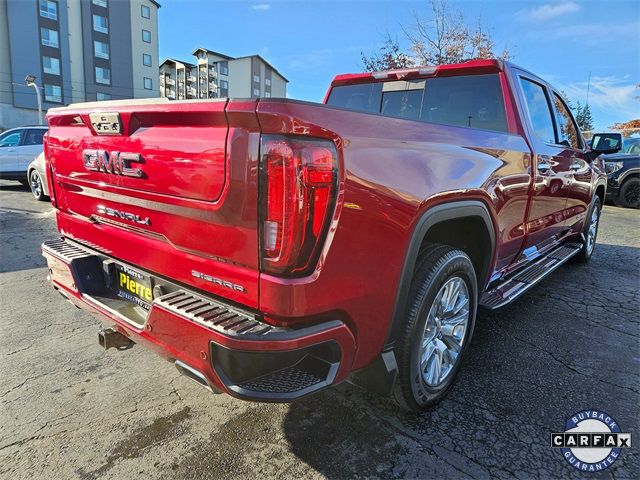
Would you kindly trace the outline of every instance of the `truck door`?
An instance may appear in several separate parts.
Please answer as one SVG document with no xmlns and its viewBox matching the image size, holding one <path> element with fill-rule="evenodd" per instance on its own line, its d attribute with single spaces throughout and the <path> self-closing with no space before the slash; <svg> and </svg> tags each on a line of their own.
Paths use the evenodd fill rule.
<svg viewBox="0 0 640 480">
<path fill-rule="evenodd" d="M 547 247 L 556 243 L 566 230 L 566 207 L 572 180 L 571 166 L 574 154 L 564 145 L 559 144 L 554 121 L 554 110 L 550 91 L 545 84 L 525 74 L 518 74 L 521 100 L 523 105 L 524 119 L 533 152 L 533 170 L 534 182 L 528 217 L 525 221 L 525 230 L 524 255 L 531 258 Z"/>
<path fill-rule="evenodd" d="M 592 187 L 592 171 L 589 164 L 583 138 L 571 113 L 561 96 L 553 91 L 553 98 L 555 110 L 556 128 L 560 144 L 564 146 L 563 156 L 570 158 L 571 182 L 568 194 L 565 226 L 575 232 L 581 232 L 593 194 Z"/>
</svg>

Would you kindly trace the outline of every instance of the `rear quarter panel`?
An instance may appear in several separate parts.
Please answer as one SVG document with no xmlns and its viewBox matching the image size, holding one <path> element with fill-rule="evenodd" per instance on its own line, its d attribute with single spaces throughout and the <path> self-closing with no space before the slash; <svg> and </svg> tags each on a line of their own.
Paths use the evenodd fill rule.
<svg viewBox="0 0 640 480">
<path fill-rule="evenodd" d="M 260 306 L 268 315 L 291 318 L 316 315 L 337 316 L 351 324 L 358 339 L 358 351 L 354 368 L 366 365 L 380 352 L 387 334 L 403 263 L 414 227 L 423 212 L 439 203 L 475 199 L 485 203 L 494 221 L 497 250 L 495 270 L 506 267 L 520 250 L 531 180 L 529 147 L 521 136 L 391 118 L 298 102 L 264 101 L 258 105 L 258 117 L 263 133 L 299 134 L 332 139 L 338 147 L 342 172 L 340 196 L 332 228 L 316 273 L 303 279 L 284 280 L 261 273 L 260 283 Z"/>
</svg>

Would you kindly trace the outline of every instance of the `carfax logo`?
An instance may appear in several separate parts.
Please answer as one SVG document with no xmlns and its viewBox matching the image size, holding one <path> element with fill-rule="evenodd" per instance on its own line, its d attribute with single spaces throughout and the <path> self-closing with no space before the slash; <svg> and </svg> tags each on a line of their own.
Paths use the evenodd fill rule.
<svg viewBox="0 0 640 480">
<path fill-rule="evenodd" d="M 551 446 L 560 449 L 566 461 L 578 470 L 592 472 L 604 470 L 613 464 L 619 458 L 622 448 L 631 448 L 631 433 L 622 433 L 621 429 L 615 420 L 605 412 L 594 410 L 587 410 L 576 413 L 566 421 L 564 433 L 551 433 Z"/>
</svg>

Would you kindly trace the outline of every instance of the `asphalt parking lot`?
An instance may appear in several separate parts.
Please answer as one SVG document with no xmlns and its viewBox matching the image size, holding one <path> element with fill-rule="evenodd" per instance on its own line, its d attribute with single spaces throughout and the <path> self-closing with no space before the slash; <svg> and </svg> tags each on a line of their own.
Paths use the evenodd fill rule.
<svg viewBox="0 0 640 480">
<path fill-rule="evenodd" d="M 588 265 L 568 264 L 511 306 L 496 314 L 480 313 L 471 351 L 448 398 L 432 411 L 417 416 L 399 412 L 392 404 L 347 383 L 293 404 L 262 404 L 241 402 L 225 395 L 213 395 L 180 375 L 173 366 L 140 347 L 121 352 L 103 352 L 97 342 L 98 320 L 70 305 L 47 284 L 45 262 L 38 251 L 41 241 L 56 235 L 54 215 L 48 203 L 34 201 L 29 192 L 16 183 L 0 181 L 0 477 L 14 480 L 40 478 L 265 478 L 393 478 L 640 478 L 638 446 L 626 450 L 611 468 L 598 474 L 579 474 L 549 444 L 551 431 L 562 431 L 566 417 L 587 408 L 603 410 L 613 416 L 624 431 L 630 431 L 637 446 L 640 420 L 640 212 L 605 206 L 595 255 Z"/>
</svg>

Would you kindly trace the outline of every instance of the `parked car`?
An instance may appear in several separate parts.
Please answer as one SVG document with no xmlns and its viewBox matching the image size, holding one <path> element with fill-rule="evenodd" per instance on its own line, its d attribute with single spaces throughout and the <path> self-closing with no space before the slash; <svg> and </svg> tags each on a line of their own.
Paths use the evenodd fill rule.
<svg viewBox="0 0 640 480">
<path fill-rule="evenodd" d="M 607 199 L 618 205 L 629 208 L 640 208 L 640 138 L 634 137 L 624 137 L 619 133 L 595 133 L 592 139 L 592 144 L 602 153 L 608 180 Z"/>
<path fill-rule="evenodd" d="M 422 410 L 440 401 L 450 388 L 471 341 L 478 307 L 495 310 L 512 302 L 571 258 L 585 262 L 593 255 L 607 179 L 597 153 L 589 150 L 560 92 L 538 76 L 506 61 L 482 60 L 462 64 L 336 76 L 323 105 L 287 99 L 224 99 L 205 102 L 113 101 L 51 109 L 44 154 L 51 166 L 52 198 L 61 237 L 42 244 L 53 287 L 74 304 L 100 314 L 104 324 L 98 339 L 105 348 L 144 344 L 168 358 L 184 374 L 205 387 L 248 400 L 291 401 L 348 379 L 394 398 L 403 409 Z"/>
<path fill-rule="evenodd" d="M 44 126 L 26 126 L 8 130 L 0 134 L 0 179 L 15 180 L 28 185 L 27 169 L 29 164 L 37 155 L 43 151 L 43 137 L 46 132 L 48 127 Z"/>
<path fill-rule="evenodd" d="M 27 177 L 29 180 L 29 185 L 34 196 L 38 200 L 43 201 L 47 199 L 49 195 L 47 179 L 44 153 L 40 153 L 29 165 L 27 171 Z"/>
<path fill-rule="evenodd" d="M 640 154 L 640 137 L 632 137 L 630 138 L 624 138 L 623 141 L 624 149 L 623 147 L 623 152 L 627 154 Z"/>
</svg>

